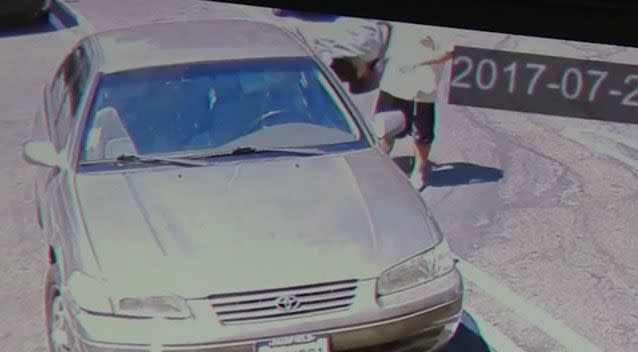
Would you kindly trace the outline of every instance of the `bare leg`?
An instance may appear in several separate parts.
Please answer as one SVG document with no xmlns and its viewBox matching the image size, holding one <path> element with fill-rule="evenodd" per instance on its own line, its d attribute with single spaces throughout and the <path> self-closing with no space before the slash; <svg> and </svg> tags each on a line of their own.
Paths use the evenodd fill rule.
<svg viewBox="0 0 638 352">
<path fill-rule="evenodd" d="M 411 181 L 417 191 L 422 191 L 426 187 L 427 183 L 427 165 L 429 154 L 431 147 L 431 142 L 415 141 L 414 145 L 415 149 L 415 161 L 413 171 L 411 177 Z"/>
<path fill-rule="evenodd" d="M 427 167 L 428 159 L 434 135 L 433 131 L 435 119 L 434 116 L 435 111 L 434 104 L 429 103 L 414 104 L 414 113 L 415 117 L 414 124 L 416 132 L 414 136 L 415 162 L 411 177 L 411 181 L 415 189 L 421 192 L 427 185 Z"/>
<path fill-rule="evenodd" d="M 414 171 L 423 173 L 426 169 L 430 150 L 431 145 L 429 142 L 425 142 L 415 141 L 415 164 Z"/>
<path fill-rule="evenodd" d="M 394 139 L 390 137 L 386 137 L 379 140 L 379 145 L 382 151 L 389 155 L 391 153 L 394 146 Z"/>
</svg>

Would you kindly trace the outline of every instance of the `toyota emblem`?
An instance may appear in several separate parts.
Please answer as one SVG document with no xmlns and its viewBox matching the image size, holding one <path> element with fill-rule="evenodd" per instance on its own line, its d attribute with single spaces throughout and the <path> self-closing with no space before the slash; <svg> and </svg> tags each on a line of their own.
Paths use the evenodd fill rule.
<svg viewBox="0 0 638 352">
<path fill-rule="evenodd" d="M 275 300 L 275 304 L 278 310 L 286 312 L 294 311 L 295 310 L 299 307 L 301 303 L 300 301 L 296 296 L 292 295 L 288 295 L 279 297 Z"/>
</svg>

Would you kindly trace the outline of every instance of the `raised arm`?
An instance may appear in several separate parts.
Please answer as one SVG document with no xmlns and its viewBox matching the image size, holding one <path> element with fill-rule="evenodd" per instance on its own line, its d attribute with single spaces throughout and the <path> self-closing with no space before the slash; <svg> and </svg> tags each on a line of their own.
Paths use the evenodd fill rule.
<svg viewBox="0 0 638 352">
<path fill-rule="evenodd" d="M 446 61 L 452 58 L 453 56 L 453 50 L 449 50 L 451 51 L 445 51 L 438 55 L 432 58 L 416 64 L 415 63 L 414 68 L 425 65 L 432 65 L 441 63 Z"/>
</svg>

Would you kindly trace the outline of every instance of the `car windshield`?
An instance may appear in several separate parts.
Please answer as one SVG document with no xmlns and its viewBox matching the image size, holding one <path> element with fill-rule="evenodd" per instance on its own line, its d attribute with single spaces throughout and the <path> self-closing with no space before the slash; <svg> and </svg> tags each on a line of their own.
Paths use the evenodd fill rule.
<svg viewBox="0 0 638 352">
<path fill-rule="evenodd" d="M 101 75 L 82 139 L 81 162 L 112 160 L 122 155 L 201 155 L 203 151 L 222 152 L 239 147 L 249 147 L 262 149 L 315 147 L 326 151 L 358 148 L 368 145 L 358 124 L 314 61 L 309 58 L 248 60 L 218 63 L 204 63 L 148 68 Z"/>
</svg>

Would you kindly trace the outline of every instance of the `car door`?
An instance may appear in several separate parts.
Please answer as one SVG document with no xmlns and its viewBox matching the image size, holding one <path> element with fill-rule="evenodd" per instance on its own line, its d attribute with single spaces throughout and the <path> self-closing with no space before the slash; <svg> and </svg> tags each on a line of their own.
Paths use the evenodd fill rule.
<svg viewBox="0 0 638 352">
<path fill-rule="evenodd" d="M 79 107 L 88 83 L 89 66 L 84 46 L 76 46 L 64 60 L 54 77 L 49 94 L 51 102 L 49 106 L 53 140 L 56 150 L 65 156 L 69 155 L 68 150 L 71 145 L 74 132 L 78 125 Z M 52 170 L 46 181 L 47 185 L 47 197 L 49 201 L 48 207 L 50 223 L 50 243 L 55 249 L 64 271 L 64 263 L 69 258 L 59 257 L 69 254 L 74 257 L 73 238 L 77 230 L 74 225 L 78 223 L 76 208 L 73 195 L 73 169 L 57 167 Z"/>
<path fill-rule="evenodd" d="M 34 168 L 34 203 L 38 225 L 45 230 L 47 222 L 46 215 L 42 210 L 47 208 L 47 197 L 44 196 L 47 186 L 47 180 L 51 174 L 56 171 L 49 168 L 42 167 Z M 48 123 L 47 113 L 48 93 L 49 85 L 45 84 L 41 93 L 41 100 L 38 106 L 34 119 L 33 128 L 31 134 L 33 140 L 42 141 L 47 141 L 53 143 L 51 129 Z"/>
</svg>

